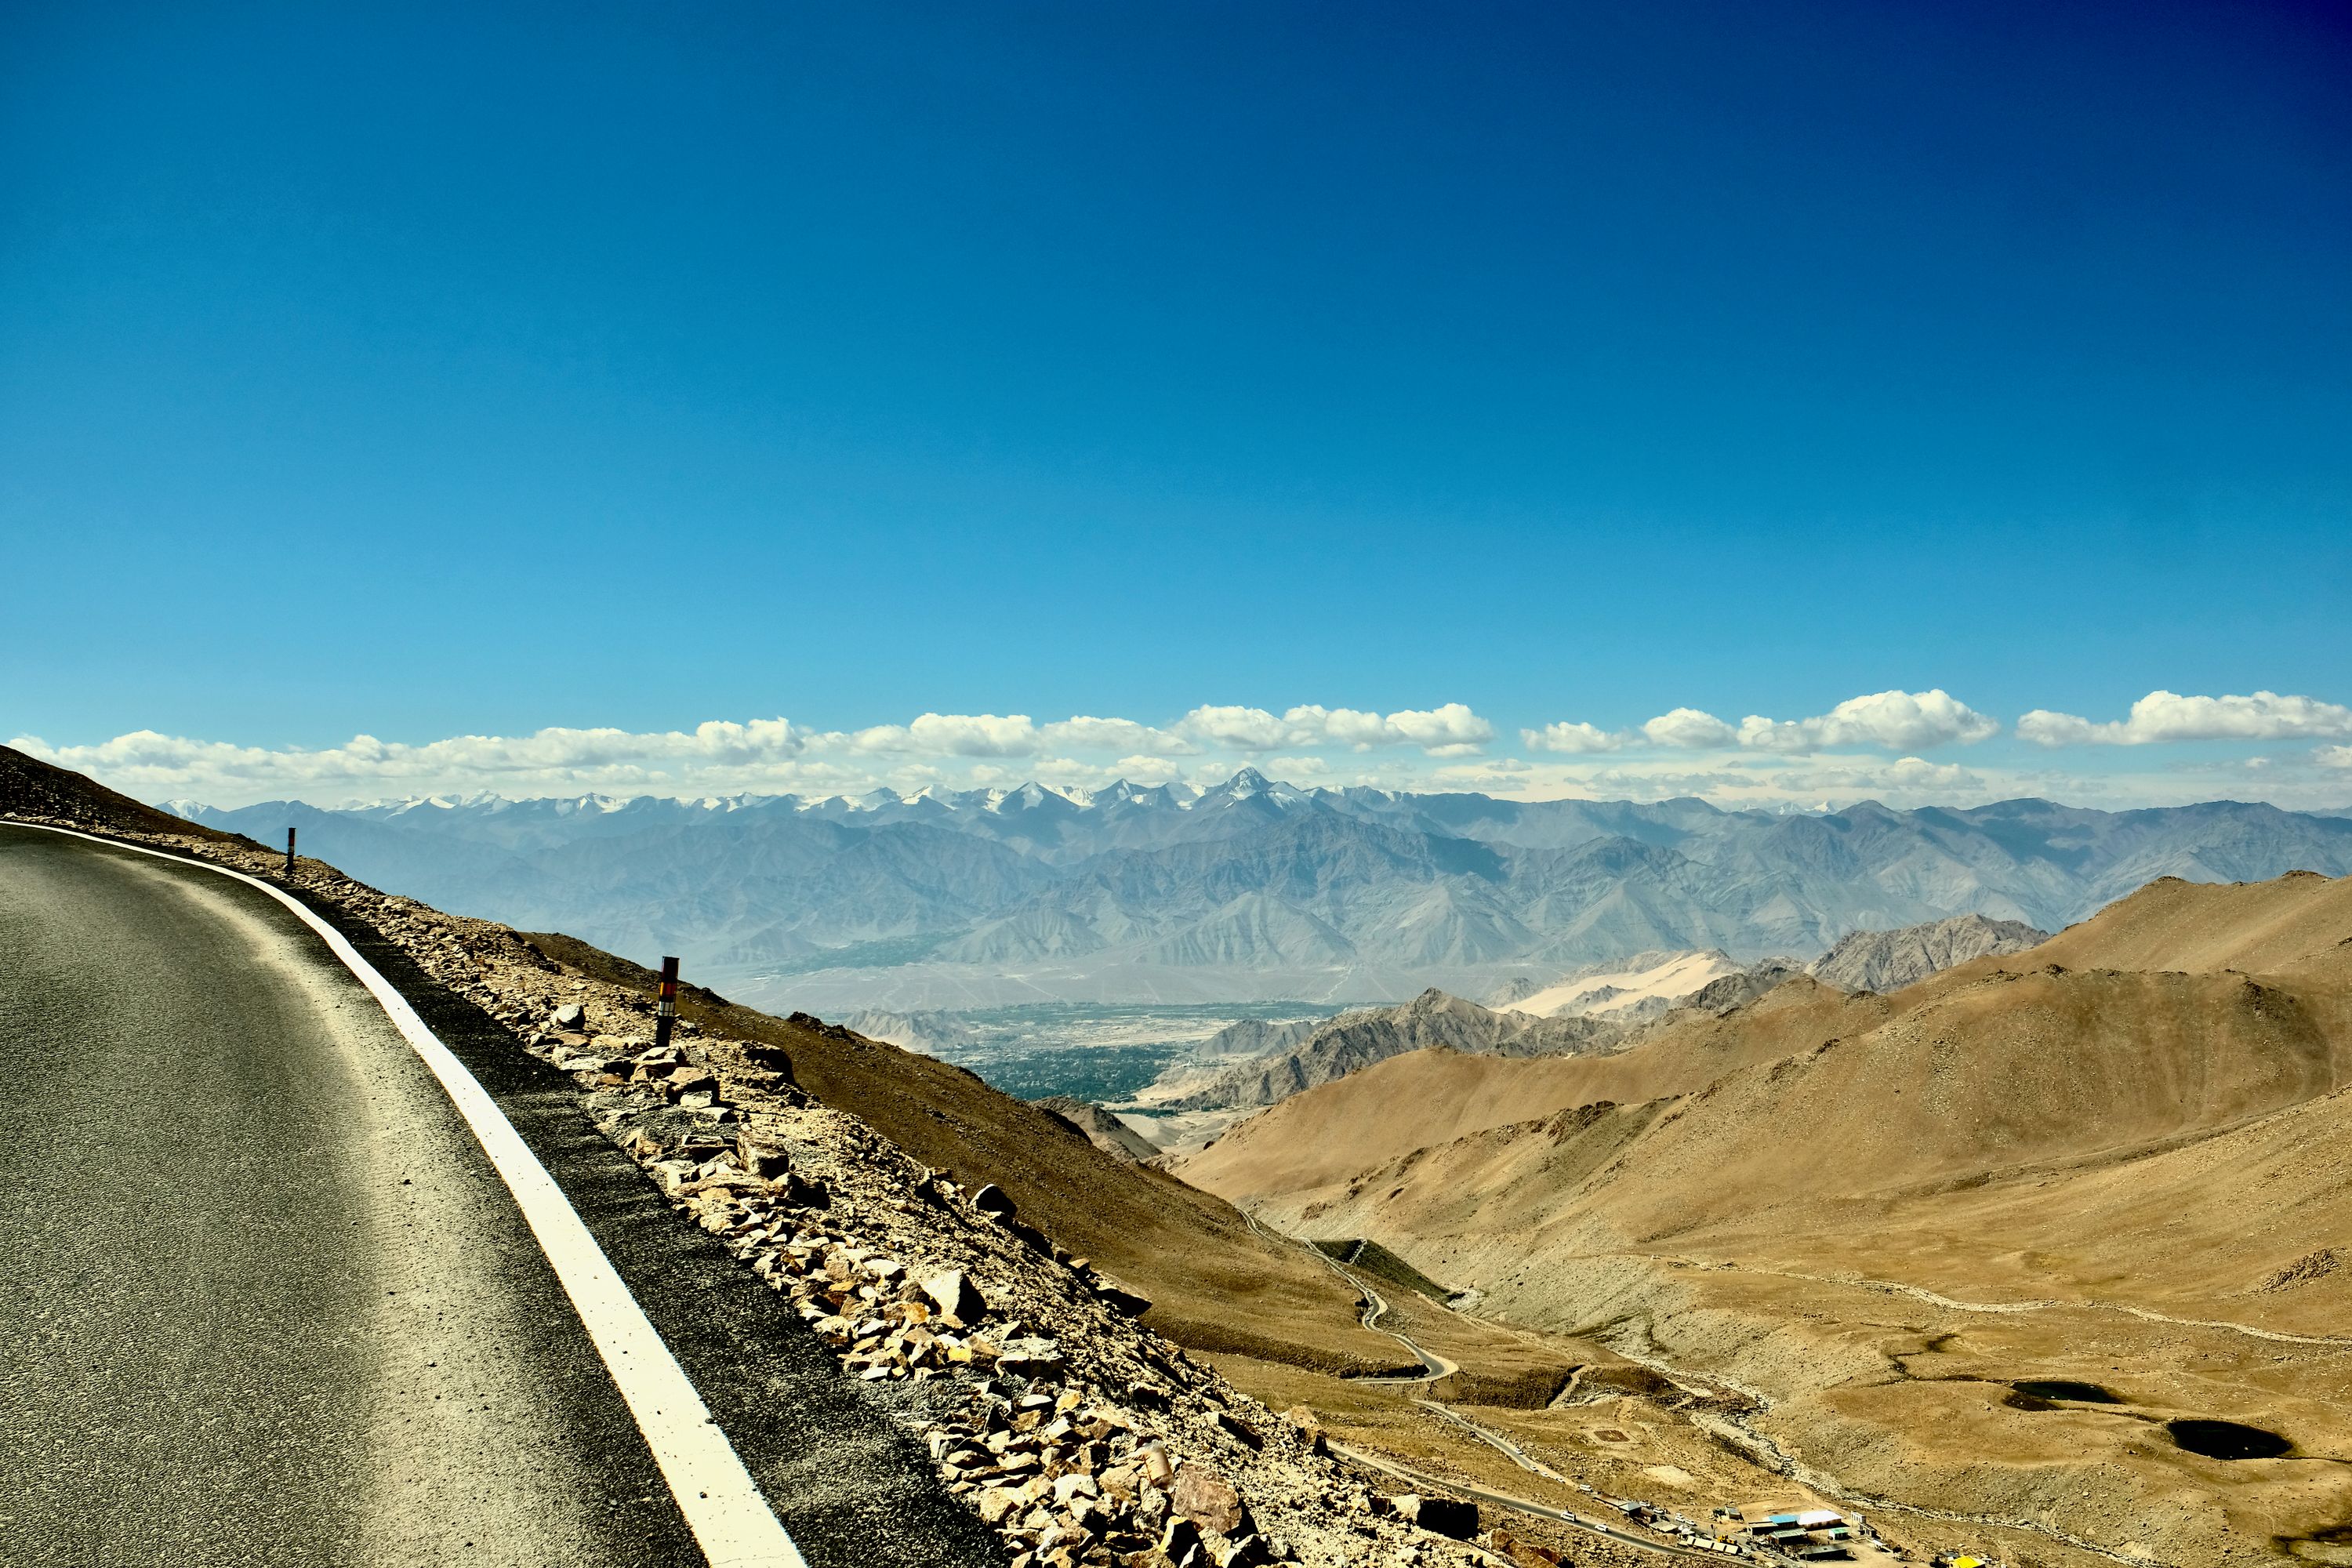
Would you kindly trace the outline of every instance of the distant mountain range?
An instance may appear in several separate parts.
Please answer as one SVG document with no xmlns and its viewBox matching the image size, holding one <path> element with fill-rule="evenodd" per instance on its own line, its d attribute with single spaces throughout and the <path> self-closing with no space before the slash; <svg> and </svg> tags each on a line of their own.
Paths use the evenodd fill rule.
<svg viewBox="0 0 2352 1568">
<path fill-rule="evenodd" d="M 2027 799 L 1965 809 L 1895 810 L 1872 802 L 1822 815 L 1722 810 L 1694 798 L 1645 804 L 1298 788 L 1245 770 L 1213 788 L 1118 786 L 1073 796 L 1046 788 L 830 798 L 429 800 L 338 810 L 279 802 L 226 811 L 170 802 L 183 816 L 273 843 L 296 826 L 303 847 L 381 887 L 527 929 L 560 929 L 638 959 L 679 952 L 693 972 L 761 1004 L 829 1012 L 982 1007 L 1037 1000 L 1397 1002 L 1432 985 L 1476 996 L 1648 950 L 1719 949 L 1738 959 L 1821 952 L 1851 931 L 1899 928 L 1969 912 L 2055 931 L 2161 875 L 2214 882 L 2269 879 L 2290 869 L 2352 872 L 2352 820 L 2232 802 L 2110 813 Z"/>
</svg>

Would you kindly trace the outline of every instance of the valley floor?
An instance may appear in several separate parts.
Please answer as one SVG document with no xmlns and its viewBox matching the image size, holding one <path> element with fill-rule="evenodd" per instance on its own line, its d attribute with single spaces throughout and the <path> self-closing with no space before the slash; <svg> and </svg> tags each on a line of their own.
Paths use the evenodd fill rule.
<svg viewBox="0 0 2352 1568">
<path fill-rule="evenodd" d="M 1389 1309 L 1377 1323 L 1457 1370 L 1424 1382 L 1328 1375 L 1239 1355 L 1214 1358 L 1228 1379 L 1272 1406 L 1310 1408 L 1337 1444 L 1480 1496 L 1489 1525 L 1566 1553 L 1580 1565 L 1666 1563 L 1678 1535 L 1634 1522 L 1619 1505 L 1646 1502 L 1661 1521 L 1681 1519 L 1704 1536 L 1737 1529 L 1716 1515 L 1724 1507 L 1751 1521 L 1776 1511 L 1829 1508 L 1864 1520 L 1888 1550 L 1855 1547 L 1853 1562 L 1923 1561 L 1936 1552 L 1970 1552 L 2015 1568 L 2092 1568 L 2095 1564 L 2176 1561 L 2163 1556 L 2119 1554 L 2011 1518 L 1911 1506 L 1864 1492 L 1778 1450 L 1764 1402 L 1717 1380 L 1680 1373 L 1616 1323 L 1581 1334 L 1507 1322 L 1447 1307 L 1381 1279 L 1355 1276 L 1358 1289 L 1375 1292 Z M 1563 1512 L 1648 1542 L 1646 1550 L 1549 1517 Z M 1536 1505 L 1514 1510 L 1500 1498 Z"/>
</svg>

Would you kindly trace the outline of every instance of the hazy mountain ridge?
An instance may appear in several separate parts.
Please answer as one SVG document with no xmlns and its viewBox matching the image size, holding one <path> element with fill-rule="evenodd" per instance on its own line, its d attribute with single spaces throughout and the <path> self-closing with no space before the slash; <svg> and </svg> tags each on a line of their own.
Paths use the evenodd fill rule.
<svg viewBox="0 0 2352 1568">
<path fill-rule="evenodd" d="M 930 1055 L 941 1055 L 953 1047 L 970 1043 L 973 1033 L 960 1018 L 949 1014 L 904 1015 L 868 1009 L 833 1021 L 866 1037 Z"/>
<path fill-rule="evenodd" d="M 1701 802 L 1513 802 L 1475 795 L 1293 788 L 1245 770 L 1214 789 L 1118 786 L 1073 799 L 1045 788 L 838 798 L 437 800 L 333 811 L 280 803 L 185 816 L 274 842 L 293 824 L 310 848 L 382 886 L 529 929 L 571 929 L 618 952 L 682 953 L 697 967 L 772 977 L 826 972 L 811 1002 L 926 1008 L 965 987 L 1025 973 L 1034 994 L 1405 996 L 1432 983 L 1484 993 L 1526 965 L 1559 972 L 1648 950 L 1720 949 L 1738 961 L 1824 949 L 1851 931 L 1902 928 L 1969 912 L 2058 930 L 2157 876 L 2251 881 L 2297 868 L 2352 872 L 2352 821 L 2235 802 L 2114 813 L 2032 800 L 1901 812 L 1870 802 L 1822 816 L 1722 810 Z M 884 969 L 909 983 L 879 994 Z"/>
</svg>

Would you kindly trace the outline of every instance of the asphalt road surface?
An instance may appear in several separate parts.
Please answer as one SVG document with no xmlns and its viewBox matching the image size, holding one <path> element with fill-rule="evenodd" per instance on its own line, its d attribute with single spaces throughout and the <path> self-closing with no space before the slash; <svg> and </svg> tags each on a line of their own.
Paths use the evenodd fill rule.
<svg viewBox="0 0 2352 1568">
<path fill-rule="evenodd" d="M 287 910 L 220 875 L 37 831 L 0 825 L 0 1564 L 693 1564 L 704 1562 L 627 1408 L 510 1196 L 431 1075 L 362 986 Z M 668 1208 L 579 1112 L 570 1084 L 385 945 L 343 928 L 493 1094 L 589 1225 L 814 1566 L 1002 1563 L 996 1542 L 933 1479 L 897 1411 L 846 1382 L 781 1301 Z"/>
</svg>

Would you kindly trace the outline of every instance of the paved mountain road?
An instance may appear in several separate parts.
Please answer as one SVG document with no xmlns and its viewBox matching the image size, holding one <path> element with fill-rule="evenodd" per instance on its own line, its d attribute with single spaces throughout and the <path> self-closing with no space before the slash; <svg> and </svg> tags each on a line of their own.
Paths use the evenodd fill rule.
<svg viewBox="0 0 2352 1568">
<path fill-rule="evenodd" d="M 217 874 L 24 828 L 0 826 L 0 1564 L 691 1564 L 705 1562 L 632 1416 L 512 1198 L 433 1077 L 360 984 L 288 910 Z M 995 1542 L 938 1484 L 887 1407 L 847 1384 L 789 1312 L 708 1238 L 682 1224 L 574 1108 L 569 1085 L 380 942 L 363 951 L 469 1066 L 567 1192 L 814 1565 L 1002 1562 Z"/>
<path fill-rule="evenodd" d="M 1458 1363 L 1434 1354 L 1400 1331 L 1381 1328 L 1379 1321 L 1391 1310 L 1386 1299 L 1356 1270 L 1340 1263 L 1318 1247 L 1283 1233 L 1271 1232 L 1246 1206 L 1238 1211 L 1250 1229 L 1264 1239 L 1303 1247 L 1326 1268 L 1357 1292 L 1362 1303 L 1359 1321 L 1363 1328 L 1395 1339 L 1415 1356 L 1422 1369 L 1419 1373 L 1398 1376 L 1360 1375 L 1352 1381 L 1375 1384 L 1408 1384 L 1432 1383 L 1458 1373 Z"/>
</svg>

